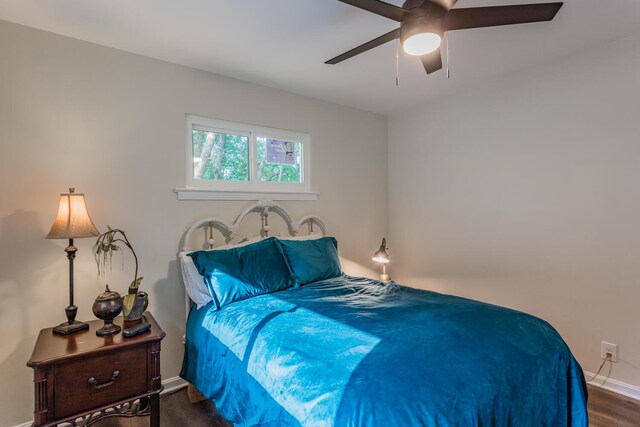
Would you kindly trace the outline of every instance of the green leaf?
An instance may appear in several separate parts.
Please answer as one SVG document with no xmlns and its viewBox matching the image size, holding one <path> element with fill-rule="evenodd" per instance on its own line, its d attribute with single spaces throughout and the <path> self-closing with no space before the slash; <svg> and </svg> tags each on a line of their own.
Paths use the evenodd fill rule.
<svg viewBox="0 0 640 427">
<path fill-rule="evenodd" d="M 143 277 L 140 277 L 132 281 L 128 291 L 129 293 L 134 295 L 137 294 L 139 286 L 140 286 L 141 282 L 143 279 Z"/>
<path fill-rule="evenodd" d="M 135 301 L 136 294 L 128 294 L 124 296 L 123 301 L 123 314 L 124 316 L 128 316 L 132 309 Z"/>
</svg>

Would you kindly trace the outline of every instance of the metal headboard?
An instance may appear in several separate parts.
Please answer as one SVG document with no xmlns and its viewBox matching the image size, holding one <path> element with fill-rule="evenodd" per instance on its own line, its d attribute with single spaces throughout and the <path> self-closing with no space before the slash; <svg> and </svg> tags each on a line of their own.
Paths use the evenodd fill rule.
<svg viewBox="0 0 640 427">
<path fill-rule="evenodd" d="M 218 230 L 224 237 L 224 245 L 238 244 L 250 239 L 250 234 L 232 244 L 238 236 L 241 224 L 250 213 L 257 213 L 261 216 L 260 238 L 268 237 L 271 230 L 269 223 L 269 213 L 276 213 L 284 220 L 289 236 L 296 236 L 306 223 L 308 235 L 319 234 L 326 235 L 326 228 L 324 223 L 319 217 L 311 215 L 303 217 L 299 220 L 295 221 L 285 208 L 270 200 L 259 201 L 245 209 L 232 224 L 216 217 L 212 217 L 200 220 L 193 224 L 186 232 L 182 251 L 186 252 L 200 249 L 204 247 L 213 248 L 217 245 L 214 236 L 214 230 Z M 204 245 L 196 248 L 191 247 L 193 235 L 199 228 L 204 231 L 205 240 Z M 188 317 L 192 302 L 185 289 L 186 314 Z"/>
</svg>

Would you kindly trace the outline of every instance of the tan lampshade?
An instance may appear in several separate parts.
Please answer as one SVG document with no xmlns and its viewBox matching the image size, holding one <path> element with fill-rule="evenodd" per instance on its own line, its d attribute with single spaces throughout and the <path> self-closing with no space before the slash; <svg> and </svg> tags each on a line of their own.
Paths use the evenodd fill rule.
<svg viewBox="0 0 640 427">
<path fill-rule="evenodd" d="M 97 236 L 100 234 L 93 223 L 88 213 L 83 193 L 75 193 L 75 188 L 70 188 L 68 193 L 60 194 L 59 206 L 57 216 L 46 239 L 68 239 Z"/>
</svg>

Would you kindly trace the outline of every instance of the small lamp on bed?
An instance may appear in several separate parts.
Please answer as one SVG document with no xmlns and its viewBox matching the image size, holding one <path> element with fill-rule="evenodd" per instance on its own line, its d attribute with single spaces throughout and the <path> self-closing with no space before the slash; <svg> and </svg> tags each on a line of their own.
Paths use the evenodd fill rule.
<svg viewBox="0 0 640 427">
<path fill-rule="evenodd" d="M 379 278 L 383 282 L 388 282 L 391 280 L 389 275 L 387 274 L 387 270 L 386 266 L 389 262 L 389 256 L 387 250 L 386 243 L 386 239 L 383 237 L 381 247 L 373 254 L 372 260 L 381 264 L 382 264 L 383 271 Z"/>
<path fill-rule="evenodd" d="M 68 193 L 60 194 L 58 213 L 53 225 L 46 239 L 68 239 L 69 244 L 65 250 L 69 261 L 69 305 L 65 310 L 68 321 L 61 324 L 53 329 L 54 333 L 68 335 L 86 329 L 90 326 L 86 323 L 75 320 L 77 308 L 74 304 L 74 260 L 77 249 L 74 245 L 73 239 L 77 238 L 94 237 L 100 234 L 95 227 L 88 213 L 85 201 L 84 194 L 76 193 L 74 188 L 70 188 Z"/>
</svg>

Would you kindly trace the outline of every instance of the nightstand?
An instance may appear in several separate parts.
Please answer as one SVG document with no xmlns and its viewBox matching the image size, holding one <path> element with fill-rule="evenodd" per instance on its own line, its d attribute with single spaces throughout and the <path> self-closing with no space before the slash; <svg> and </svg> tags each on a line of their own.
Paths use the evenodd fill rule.
<svg viewBox="0 0 640 427">
<path fill-rule="evenodd" d="M 162 390 L 160 367 L 160 343 L 165 334 L 150 313 L 145 312 L 144 317 L 152 325 L 150 330 L 134 337 L 126 338 L 120 333 L 106 337 L 97 337 L 95 331 L 104 324 L 101 320 L 90 321 L 88 330 L 68 335 L 54 334 L 51 328 L 41 330 L 28 366 L 34 369 L 35 402 L 34 426 L 54 426 L 65 421 L 74 426 L 88 426 L 99 419 L 109 416 L 137 416 L 150 415 L 151 427 L 159 427 L 159 394 Z M 113 322 L 123 326 L 123 317 L 117 317 Z"/>
</svg>

